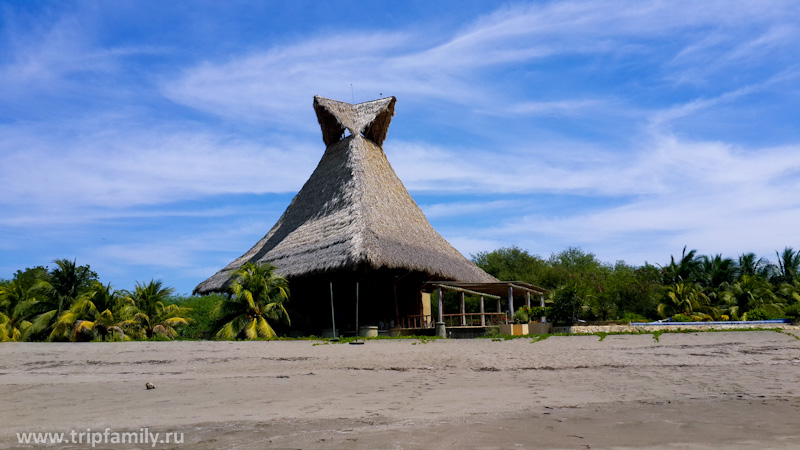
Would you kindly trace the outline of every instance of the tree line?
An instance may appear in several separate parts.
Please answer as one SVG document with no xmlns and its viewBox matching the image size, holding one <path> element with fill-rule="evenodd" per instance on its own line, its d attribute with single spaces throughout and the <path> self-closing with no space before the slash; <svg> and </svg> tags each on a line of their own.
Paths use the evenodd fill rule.
<svg viewBox="0 0 800 450">
<path fill-rule="evenodd" d="M 670 256 L 669 264 L 633 266 L 621 261 L 611 264 L 599 261 L 594 254 L 570 247 L 545 259 L 517 247 L 507 247 L 473 255 L 473 261 L 484 270 L 499 279 L 524 281 L 547 289 L 548 314 L 558 322 L 628 320 L 640 321 L 671 318 L 678 321 L 739 320 L 759 320 L 777 318 L 797 318 L 800 313 L 800 252 L 790 247 L 776 253 L 777 264 L 751 253 L 742 254 L 736 259 L 715 255 L 698 255 L 696 250 L 684 248 L 680 256 Z"/>
<path fill-rule="evenodd" d="M 0 280 L 0 341 L 71 341 L 197 338 L 213 330 L 216 337 L 223 339 L 273 337 L 277 335 L 273 325 L 290 322 L 284 304 L 289 298 L 288 282 L 282 277 L 275 274 L 273 266 L 248 264 L 237 271 L 227 293 L 201 297 L 175 297 L 173 288 L 167 287 L 160 281 L 137 282 L 133 290 L 114 289 L 111 284 L 103 284 L 89 265 L 78 265 L 75 260 L 57 259 L 52 268 L 40 266 L 17 271 L 10 280 Z"/>
<path fill-rule="evenodd" d="M 544 258 L 517 247 L 506 247 L 473 255 L 473 262 L 497 279 L 524 281 L 547 289 L 547 311 L 535 311 L 534 317 L 544 314 L 557 323 L 568 324 L 581 320 L 590 321 L 622 320 L 641 321 L 670 318 L 677 321 L 753 320 L 800 317 L 800 252 L 788 247 L 777 253 L 776 264 L 751 252 L 734 259 L 716 255 L 700 255 L 685 247 L 679 257 L 670 256 L 669 264 L 633 266 L 621 261 L 611 264 L 599 261 L 594 254 L 572 247 Z M 90 266 L 59 258 L 52 268 L 40 266 L 17 271 L 11 279 L 0 280 L 0 341 L 77 341 L 194 338 L 245 339 L 270 338 L 288 332 L 291 320 L 285 304 L 289 301 L 289 282 L 277 274 L 273 266 L 248 263 L 235 273 L 225 293 L 206 296 L 178 296 L 160 281 L 137 282 L 132 290 L 116 289 L 110 284 L 103 284 Z"/>
</svg>

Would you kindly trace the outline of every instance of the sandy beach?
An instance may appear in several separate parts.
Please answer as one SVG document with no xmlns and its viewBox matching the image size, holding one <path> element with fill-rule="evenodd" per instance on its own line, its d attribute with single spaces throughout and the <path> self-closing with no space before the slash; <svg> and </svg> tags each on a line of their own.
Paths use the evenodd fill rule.
<svg viewBox="0 0 800 450">
<path fill-rule="evenodd" d="M 0 448 L 88 448 L 86 442 L 42 445 L 19 444 L 17 432 L 135 432 L 182 433 L 182 442 L 129 445 L 98 443 L 95 448 L 232 448 L 241 449 L 274 448 L 408 449 L 439 448 L 501 449 L 514 448 L 800 448 L 800 342 L 797 330 L 781 333 L 770 331 L 662 334 L 657 342 L 651 335 L 588 336 L 552 337 L 533 344 L 529 338 L 495 342 L 489 339 L 420 341 L 414 340 L 367 341 L 364 345 L 331 344 L 311 341 L 66 343 L 5 343 L 0 345 Z M 144 389 L 148 381 L 157 389 Z"/>
</svg>

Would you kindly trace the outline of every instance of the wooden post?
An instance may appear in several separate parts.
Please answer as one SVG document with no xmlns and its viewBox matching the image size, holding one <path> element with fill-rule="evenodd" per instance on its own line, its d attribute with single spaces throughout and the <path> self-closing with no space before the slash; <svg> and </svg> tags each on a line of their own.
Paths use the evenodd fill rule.
<svg viewBox="0 0 800 450">
<path fill-rule="evenodd" d="M 334 283 L 330 282 L 330 288 L 331 306 L 332 320 L 332 324 L 333 338 L 336 339 L 337 337 L 336 333 L 335 318 L 334 310 L 333 289 L 333 284 Z"/>
<path fill-rule="evenodd" d="M 545 301 L 544 296 L 542 293 L 540 296 L 540 305 L 543 309 L 545 306 Z M 547 321 L 546 316 L 543 315 L 541 318 L 541 322 L 544 323 Z"/>
<path fill-rule="evenodd" d="M 438 305 L 437 322 L 441 323 L 442 321 L 443 323 L 443 291 L 440 285 L 437 289 L 438 299 Z"/>
<path fill-rule="evenodd" d="M 514 310 L 513 299 L 513 288 L 509 283 L 508 290 L 508 296 L 509 314 L 511 319 L 513 319 Z"/>
<path fill-rule="evenodd" d="M 531 300 L 530 291 L 526 291 L 526 305 L 529 309 L 531 306 Z"/>
<path fill-rule="evenodd" d="M 481 326 L 485 326 L 486 324 L 485 319 L 484 300 L 484 296 L 480 296 L 480 304 L 481 322 Z"/>
<path fill-rule="evenodd" d="M 359 283 L 357 280 L 356 285 L 356 341 L 358 341 L 359 336 L 360 332 L 359 325 Z"/>
<path fill-rule="evenodd" d="M 399 325 L 400 319 L 399 307 L 397 294 L 396 279 L 393 279 L 393 295 L 394 299 L 395 319 L 395 323 Z"/>
<path fill-rule="evenodd" d="M 460 322 L 462 326 L 466 326 L 465 307 L 465 296 L 464 292 L 460 292 L 460 311 L 461 317 Z"/>
</svg>

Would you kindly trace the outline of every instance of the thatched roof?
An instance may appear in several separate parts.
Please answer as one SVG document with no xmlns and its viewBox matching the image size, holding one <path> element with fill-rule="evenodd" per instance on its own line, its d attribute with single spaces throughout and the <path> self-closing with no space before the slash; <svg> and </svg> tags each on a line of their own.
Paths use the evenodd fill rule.
<svg viewBox="0 0 800 450">
<path fill-rule="evenodd" d="M 314 99 L 314 108 L 323 133 L 323 140 L 328 147 L 341 139 L 346 128 L 353 135 L 361 134 L 379 146 L 381 146 L 386 137 L 391 119 L 394 115 L 395 96 L 354 105 L 317 96 Z"/>
<path fill-rule="evenodd" d="M 465 257 L 434 230 L 393 170 L 380 145 L 386 136 L 396 100 L 392 97 L 354 105 L 315 96 L 314 104 L 327 148 L 317 168 L 271 230 L 250 250 L 194 289 L 196 294 L 223 290 L 229 281 L 232 272 L 248 261 L 272 263 L 284 275 L 289 277 L 315 274 L 336 270 L 354 270 L 362 267 L 400 269 L 424 272 L 441 279 L 469 282 L 493 282 L 498 280 L 483 271 Z M 352 134 L 343 138 L 344 129 L 348 129 Z"/>
</svg>

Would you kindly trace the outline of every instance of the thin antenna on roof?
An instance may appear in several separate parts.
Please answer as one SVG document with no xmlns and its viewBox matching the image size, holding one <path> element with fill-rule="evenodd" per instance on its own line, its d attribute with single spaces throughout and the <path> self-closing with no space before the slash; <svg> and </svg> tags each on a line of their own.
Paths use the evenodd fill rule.
<svg viewBox="0 0 800 450">
<path fill-rule="evenodd" d="M 352 82 L 351 85 L 351 91 L 352 103 L 355 104 L 354 98 L 353 87 Z"/>
</svg>

